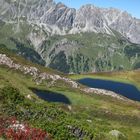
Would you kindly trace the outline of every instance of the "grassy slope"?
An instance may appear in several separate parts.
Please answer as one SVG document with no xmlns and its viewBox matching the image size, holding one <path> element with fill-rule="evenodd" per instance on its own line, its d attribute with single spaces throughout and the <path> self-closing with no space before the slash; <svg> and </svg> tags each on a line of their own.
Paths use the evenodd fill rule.
<svg viewBox="0 0 140 140">
<path fill-rule="evenodd" d="M 18 54 L 19 54 L 25 58 L 32 61 L 33 63 L 37 63 L 43 65 L 45 65 L 45 62 L 41 57 L 34 49 L 34 47 L 30 40 L 28 36 L 29 36 L 31 32 L 37 33 L 38 31 L 35 26 L 33 29 L 33 27 L 25 22 L 22 22 L 20 25 L 20 27 L 17 31 L 17 25 L 13 23 L 14 24 L 10 24 L 6 23 L 0 24 L 0 48 L 2 44 L 3 45 L 8 48 L 14 51 Z"/>
<path fill-rule="evenodd" d="M 102 71 L 118 70 L 122 69 L 127 70 L 135 69 L 140 67 L 139 57 L 140 53 L 139 45 L 134 44 L 130 43 L 127 39 L 123 38 L 118 32 L 113 33 L 117 36 L 113 36 L 105 34 L 85 33 L 70 35 L 58 36 L 58 35 L 47 37 L 47 33 L 42 30 L 38 27 L 29 25 L 25 22 L 20 23 L 20 29 L 18 32 L 17 29 L 16 24 L 0 24 L 1 28 L 0 29 L 0 44 L 5 44 L 9 48 L 15 50 L 19 55 L 19 53 L 26 58 L 32 60 L 32 61 L 40 64 L 45 65 L 45 60 L 49 66 L 56 69 L 60 71 L 60 70 L 67 73 L 70 72 L 78 73 L 81 72 Z M 46 37 L 46 39 L 41 46 L 34 52 L 34 47 L 29 38 L 31 33 L 36 34 L 42 38 Z M 65 56 L 67 60 L 57 61 L 61 58 L 56 57 L 64 49 L 65 50 L 64 58 Z M 64 39 L 69 42 L 63 44 Z M 69 46 L 69 48 L 63 49 L 66 47 L 64 46 Z M 60 42 L 60 47 L 57 47 Z M 62 61 L 66 63 L 62 64 Z M 51 48 L 53 51 L 50 52 Z M 63 67 L 66 66 L 68 67 Z"/>
<path fill-rule="evenodd" d="M 79 72 L 88 72 L 96 70 L 97 71 L 107 71 L 124 69 L 125 70 L 129 70 L 140 67 L 139 66 L 139 54 L 140 50 L 139 49 L 139 45 L 133 44 L 131 43 L 127 40 L 117 33 L 116 34 L 115 32 L 116 36 L 112 36 L 105 34 L 86 33 L 82 33 L 80 34 L 70 35 L 60 36 L 56 36 L 50 37 L 50 46 L 54 44 L 63 40 L 63 38 L 67 39 L 69 45 L 71 41 L 72 42 L 76 43 L 75 44 L 65 50 L 67 57 L 67 58 L 72 57 L 72 58 L 68 60 L 68 64 L 69 64 L 71 69 L 70 72 L 78 73 Z M 54 53 L 57 49 L 60 52 L 62 44 L 59 48 L 55 47 L 55 51 L 52 53 L 48 54 L 52 56 L 52 58 L 55 56 Z M 78 49 L 75 51 L 72 46 L 74 46 Z M 49 46 L 49 43 L 48 45 L 46 41 L 46 46 Z M 65 70 L 66 69 L 62 70 L 65 71 Z"/>
<path fill-rule="evenodd" d="M 43 106 L 47 106 L 50 107 L 50 112 L 45 111 L 53 118 L 53 112 L 57 112 L 57 116 L 56 116 L 55 120 L 51 121 L 51 122 L 40 114 L 38 114 L 39 119 L 34 119 L 35 114 L 31 115 L 31 119 L 26 119 L 33 125 L 45 129 L 52 134 L 55 139 L 63 139 L 62 133 L 66 133 L 65 128 L 67 124 L 75 125 L 87 131 L 95 133 L 99 135 L 103 134 L 105 135 L 104 140 L 109 138 L 108 134 L 110 130 L 116 129 L 120 131 L 126 135 L 129 140 L 139 140 L 140 134 L 140 104 L 133 102 L 125 102 L 105 96 L 94 95 L 86 95 L 78 90 L 76 90 L 66 86 L 65 83 L 61 83 L 59 82 L 54 85 L 56 86 L 47 87 L 47 81 L 40 85 L 36 85 L 31 76 L 24 75 L 20 72 L 12 70 L 8 68 L 0 66 L 0 89 L 6 86 L 10 86 L 15 87 L 19 90 L 21 94 L 26 95 L 30 94 L 36 101 L 36 103 L 29 101 L 33 110 L 43 111 Z M 47 90 L 51 91 L 53 97 L 53 93 L 59 93 L 63 95 L 70 100 L 71 104 L 72 110 L 68 110 L 67 105 L 59 103 L 49 103 L 39 99 L 33 92 L 30 88 L 35 88 L 41 90 Z M 9 55 L 13 58 L 19 62 L 28 65 L 33 65 L 33 64 L 23 61 L 25 59 L 18 59 L 20 58 L 10 54 Z M 52 73 L 57 73 L 46 68 L 40 67 L 41 70 Z M 14 112 L 20 112 L 19 107 L 15 108 Z M 24 114 L 23 116 L 18 115 L 16 116 L 22 119 L 25 118 Z M 0 112 L 1 115 L 8 114 L 7 110 L 5 113 Z M 21 103 L 20 107 L 25 107 L 24 103 Z M 91 123 L 87 122 L 89 119 L 93 121 Z M 7 108 L 8 110 L 12 108 Z M 62 127 L 60 129 L 59 125 Z M 66 118 L 62 119 L 61 117 Z"/>
</svg>

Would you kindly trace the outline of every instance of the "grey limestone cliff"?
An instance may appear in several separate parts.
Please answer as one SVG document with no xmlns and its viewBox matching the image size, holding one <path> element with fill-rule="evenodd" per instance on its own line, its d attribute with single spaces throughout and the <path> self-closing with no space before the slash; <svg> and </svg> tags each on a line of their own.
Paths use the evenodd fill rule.
<svg viewBox="0 0 140 140">
<path fill-rule="evenodd" d="M 115 30 L 119 32 L 124 36 L 128 38 L 131 41 L 135 43 L 140 43 L 140 20 L 133 17 L 131 15 L 124 11 L 119 10 L 112 8 L 107 9 L 103 8 L 99 8 L 93 5 L 86 5 L 77 10 L 73 8 L 70 8 L 61 3 L 56 3 L 52 0 L 1 0 L 0 3 L 0 20 L 10 23 L 15 23 L 19 24 L 19 22 L 26 21 L 30 24 L 32 23 L 45 28 L 45 30 L 51 34 L 61 34 L 59 35 L 68 34 L 73 34 L 81 32 L 98 32 L 110 34 L 113 34 L 112 30 Z"/>
</svg>

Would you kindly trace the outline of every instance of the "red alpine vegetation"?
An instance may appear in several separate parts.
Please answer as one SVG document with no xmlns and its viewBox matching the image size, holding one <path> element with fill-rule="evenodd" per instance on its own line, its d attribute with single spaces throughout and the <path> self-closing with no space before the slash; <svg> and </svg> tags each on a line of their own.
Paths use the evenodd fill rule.
<svg viewBox="0 0 140 140">
<path fill-rule="evenodd" d="M 20 122 L 16 120 L 17 119 L 13 117 L 11 118 L 6 118 L 0 117 L 0 137 L 5 137 L 6 139 L 17 140 L 51 140 L 51 137 L 50 139 L 49 134 L 44 131 L 43 130 L 30 127 L 29 126 L 28 124 L 24 123 L 20 123 Z"/>
</svg>

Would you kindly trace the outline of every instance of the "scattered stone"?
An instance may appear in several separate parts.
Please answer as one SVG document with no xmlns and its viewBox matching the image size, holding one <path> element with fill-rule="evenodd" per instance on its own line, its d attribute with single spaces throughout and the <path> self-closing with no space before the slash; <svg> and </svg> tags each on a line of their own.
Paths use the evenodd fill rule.
<svg viewBox="0 0 140 140">
<path fill-rule="evenodd" d="M 43 73 L 39 71 L 36 67 L 24 66 L 20 64 L 14 63 L 14 61 L 10 59 L 10 58 L 5 55 L 7 54 L 0 54 L 0 65 L 5 65 L 16 70 L 19 70 L 25 74 L 28 74 L 32 76 L 38 86 L 40 84 L 45 80 L 51 80 L 49 84 L 47 85 L 51 86 L 55 85 L 54 84 L 57 80 L 61 80 L 68 84 L 69 85 L 73 88 L 79 89 L 84 92 L 87 93 L 93 93 L 101 95 L 106 95 L 111 96 L 115 98 L 117 98 L 121 100 L 126 100 L 126 99 L 122 97 L 111 91 L 103 90 L 104 89 L 90 88 L 83 88 L 76 82 L 68 78 L 66 78 L 56 74 L 50 74 L 46 72 L 43 72 Z M 31 97 L 29 96 L 28 96 L 29 98 Z"/>
<path fill-rule="evenodd" d="M 68 108 L 71 112 L 72 108 L 70 105 L 69 106 L 68 104 Z"/>
<path fill-rule="evenodd" d="M 114 92 L 102 89 L 94 88 L 85 88 L 81 90 L 87 93 L 93 93 L 101 95 L 105 95 L 110 96 L 117 98 L 121 100 L 125 100 L 125 99 Z"/>
<path fill-rule="evenodd" d="M 91 120 L 85 120 L 90 123 L 93 121 Z"/>
<path fill-rule="evenodd" d="M 109 132 L 109 136 L 110 135 L 117 139 L 121 138 L 125 138 L 125 135 L 121 132 L 117 130 L 112 130 Z"/>
<path fill-rule="evenodd" d="M 31 100 L 32 98 L 30 94 L 29 93 L 26 97 Z"/>
</svg>

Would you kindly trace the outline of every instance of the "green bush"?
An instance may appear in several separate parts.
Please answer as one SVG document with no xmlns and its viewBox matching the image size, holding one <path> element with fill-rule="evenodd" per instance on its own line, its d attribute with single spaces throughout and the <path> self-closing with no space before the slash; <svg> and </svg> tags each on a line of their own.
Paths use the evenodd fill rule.
<svg viewBox="0 0 140 140">
<path fill-rule="evenodd" d="M 16 104 L 20 103 L 24 101 L 24 96 L 20 94 L 19 90 L 15 88 L 7 86 L 8 87 L 5 87 L 1 89 L 0 90 L 0 101 L 2 102 L 11 103 L 11 102 L 15 104 Z"/>
</svg>

